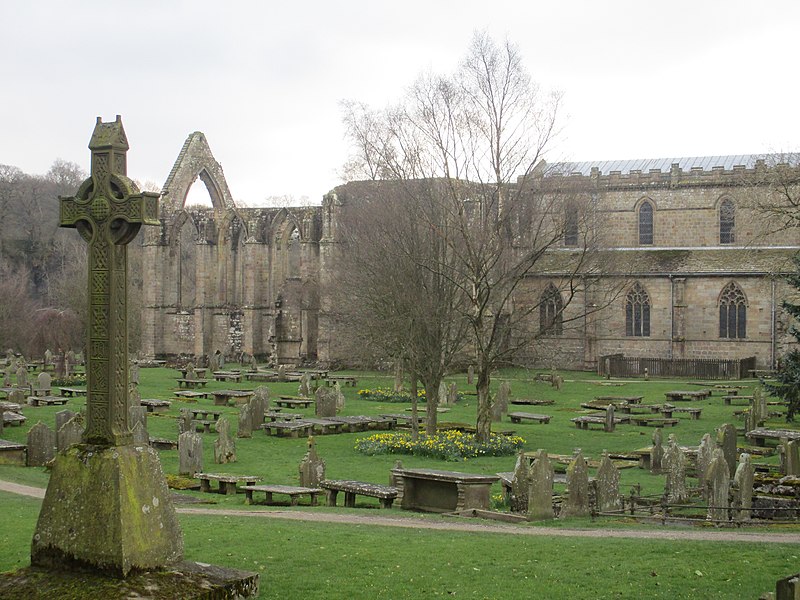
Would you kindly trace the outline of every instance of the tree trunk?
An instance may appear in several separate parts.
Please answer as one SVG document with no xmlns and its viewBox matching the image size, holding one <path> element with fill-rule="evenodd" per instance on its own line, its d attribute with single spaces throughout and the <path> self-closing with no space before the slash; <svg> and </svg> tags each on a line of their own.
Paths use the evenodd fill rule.
<svg viewBox="0 0 800 600">
<path fill-rule="evenodd" d="M 438 390 L 441 380 L 439 377 L 438 381 L 430 381 L 425 383 L 426 397 L 426 435 L 431 438 L 437 434 L 437 419 L 438 415 L 437 411 L 438 403 Z"/>
<path fill-rule="evenodd" d="M 412 440 L 417 441 L 419 437 L 418 406 L 418 396 L 417 377 L 415 373 L 411 371 L 410 376 L 410 391 L 412 403 L 412 410 L 411 414 L 412 418 L 411 424 L 412 434 Z"/>
<path fill-rule="evenodd" d="M 490 439 L 492 421 L 491 414 L 491 398 L 489 390 L 490 384 L 490 375 L 488 367 L 479 361 L 476 383 L 476 388 L 478 400 L 476 428 L 476 441 L 481 442 L 486 442 Z"/>
</svg>

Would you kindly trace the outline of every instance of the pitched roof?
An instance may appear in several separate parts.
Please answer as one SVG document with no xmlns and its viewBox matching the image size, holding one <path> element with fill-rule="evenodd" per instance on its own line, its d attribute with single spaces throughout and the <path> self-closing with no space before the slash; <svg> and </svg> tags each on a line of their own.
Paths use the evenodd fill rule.
<svg viewBox="0 0 800 600">
<path fill-rule="evenodd" d="M 617 171 L 621 174 L 627 174 L 633 171 L 640 171 L 646 173 L 652 170 L 659 170 L 663 172 L 669 172 L 673 164 L 677 164 L 683 171 L 689 171 L 693 168 L 701 168 L 705 171 L 709 171 L 716 167 L 720 167 L 726 170 L 731 170 L 735 167 L 754 168 L 757 159 L 765 158 L 763 155 L 748 154 L 750 155 L 737 155 L 646 159 L 611 160 L 554 163 L 548 170 L 550 173 L 568 175 L 573 174 L 590 175 L 593 168 L 597 168 L 600 175 L 606 175 L 613 171 Z"/>
</svg>

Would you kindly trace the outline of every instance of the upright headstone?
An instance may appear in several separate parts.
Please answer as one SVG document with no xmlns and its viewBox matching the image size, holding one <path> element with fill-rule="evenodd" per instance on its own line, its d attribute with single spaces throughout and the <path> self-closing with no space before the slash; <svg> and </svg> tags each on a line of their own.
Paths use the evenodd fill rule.
<svg viewBox="0 0 800 600">
<path fill-rule="evenodd" d="M 129 407 L 139 407 L 143 408 L 146 413 L 146 407 L 141 406 L 141 395 L 137 384 L 131 384 L 129 388 L 128 401 Z"/>
<path fill-rule="evenodd" d="M 54 370 L 56 379 L 60 380 L 64 379 L 66 375 L 65 370 L 65 357 L 63 352 L 59 351 L 55 357 L 55 368 Z"/>
<path fill-rule="evenodd" d="M 119 116 L 114 123 L 102 123 L 99 117 L 89 145 L 92 153 L 91 175 L 78 189 L 76 196 L 60 198 L 60 226 L 76 228 L 88 245 L 88 312 L 86 352 L 87 392 L 85 428 L 79 444 L 56 456 L 32 544 L 31 561 L 34 566 L 50 567 L 79 566 L 126 577 L 130 571 L 159 568 L 181 559 L 183 552 L 182 536 L 157 453 L 150 447 L 135 447 L 128 419 L 127 244 L 134 240 L 142 224 L 159 225 L 157 193 L 141 193 L 126 175 L 127 140 Z M 61 428 L 69 427 L 76 417 Z"/>
<path fill-rule="evenodd" d="M 44 361 L 45 369 L 47 365 L 52 364 L 53 359 L 53 355 L 51 350 L 48 347 L 45 351 L 44 356 Z"/>
<path fill-rule="evenodd" d="M 177 420 L 178 428 L 178 433 L 179 435 L 186 432 L 191 432 L 193 429 L 192 423 L 193 419 L 193 416 L 190 410 L 185 408 L 181 408 L 179 416 Z"/>
<path fill-rule="evenodd" d="M 668 502 L 673 503 L 680 503 L 685 501 L 688 497 L 688 492 L 686 486 L 686 459 L 683 451 L 678 445 L 674 435 L 670 435 L 667 448 L 662 463 L 662 470 L 666 473 L 665 492 Z"/>
<path fill-rule="evenodd" d="M 656 428 L 652 437 L 652 445 L 650 455 L 650 468 L 652 473 L 660 473 L 662 469 L 662 464 L 664 453 L 662 438 L 662 428 Z"/>
<path fill-rule="evenodd" d="M 322 418 L 335 417 L 336 413 L 337 397 L 335 389 L 328 387 L 319 387 L 315 393 L 315 416 Z"/>
<path fill-rule="evenodd" d="M 447 403 L 449 406 L 453 406 L 457 403 L 458 397 L 458 390 L 456 382 L 451 382 L 448 390 Z"/>
<path fill-rule="evenodd" d="M 531 482 L 529 460 L 525 455 L 524 451 L 520 451 L 517 456 L 515 467 L 511 482 L 511 489 L 509 501 L 511 512 L 527 513 L 528 509 L 528 495 Z"/>
<path fill-rule="evenodd" d="M 588 466 L 579 448 L 567 468 L 567 492 L 562 504 L 560 517 L 589 516 L 589 489 Z"/>
<path fill-rule="evenodd" d="M 186 367 L 186 371 L 184 379 L 188 381 L 195 381 L 197 378 L 193 363 L 189 363 Z"/>
<path fill-rule="evenodd" d="M 535 455 L 534 460 L 529 472 L 530 482 L 528 493 L 528 519 L 532 521 L 554 519 L 553 500 L 553 491 L 554 471 L 546 452 L 540 449 Z"/>
<path fill-rule="evenodd" d="M 16 383 L 17 387 L 21 388 L 25 388 L 29 387 L 27 375 L 27 369 L 23 366 L 19 366 L 16 371 Z"/>
<path fill-rule="evenodd" d="M 469 385 L 473 385 L 474 383 L 474 368 L 473 364 L 468 366 L 467 375 L 467 384 Z"/>
<path fill-rule="evenodd" d="M 334 388 L 336 399 L 336 412 L 338 413 L 345 409 L 345 402 L 346 400 L 340 385 L 338 381 L 334 384 Z"/>
<path fill-rule="evenodd" d="M 74 417 L 77 413 L 74 412 L 68 409 L 64 409 L 59 411 L 55 415 L 55 430 L 56 432 L 65 424 Z"/>
<path fill-rule="evenodd" d="M 448 405 L 448 391 L 447 384 L 442 380 L 439 385 L 438 390 L 438 405 L 443 407 Z"/>
<path fill-rule="evenodd" d="M 214 459 L 216 464 L 224 464 L 236 462 L 235 442 L 230 432 L 230 423 L 226 417 L 220 417 L 216 424 L 216 429 L 218 436 L 214 444 Z"/>
<path fill-rule="evenodd" d="M 317 455 L 314 437 L 308 437 L 308 450 L 299 464 L 299 478 L 300 486 L 305 487 L 318 488 L 320 484 L 325 478 L 326 465 L 324 460 Z"/>
<path fill-rule="evenodd" d="M 251 404 L 247 403 L 240 406 L 239 411 L 238 419 L 237 438 L 251 438 L 253 429 L 253 410 Z"/>
<path fill-rule="evenodd" d="M 65 353 L 63 362 L 64 376 L 65 378 L 69 378 L 71 376 L 73 367 L 74 367 L 74 363 L 71 358 L 71 352 Z"/>
<path fill-rule="evenodd" d="M 552 387 L 556 388 L 557 391 L 560 391 L 562 387 L 564 382 L 563 378 L 559 375 L 554 373 L 552 377 L 551 382 Z"/>
<path fill-rule="evenodd" d="M 14 373 L 14 370 L 11 364 L 8 364 L 3 372 L 4 376 L 3 377 L 3 387 L 10 387 L 12 384 L 12 377 Z"/>
<path fill-rule="evenodd" d="M 178 474 L 186 476 L 193 477 L 195 473 L 203 472 L 203 448 L 202 437 L 195 432 L 187 431 L 178 435 L 179 467 Z"/>
<path fill-rule="evenodd" d="M 147 408 L 136 403 L 136 405 L 130 405 L 128 409 L 129 423 L 132 428 L 135 424 L 140 423 L 146 434 L 147 430 Z"/>
<path fill-rule="evenodd" d="M 610 458 L 607 451 L 604 450 L 602 458 L 595 479 L 595 504 L 597 512 L 605 512 L 618 511 L 621 507 L 621 501 L 619 491 L 619 482 L 620 478 L 619 471 Z"/>
<path fill-rule="evenodd" d="M 724 454 L 724 450 L 718 447 L 714 451 L 712 460 L 707 471 L 706 477 L 708 510 L 707 518 L 710 520 L 721 521 L 729 521 L 729 500 L 730 476 L 727 461 Z"/>
<path fill-rule="evenodd" d="M 737 464 L 737 434 L 735 426 L 731 424 L 724 424 L 717 429 L 717 444 L 722 450 L 726 461 L 729 467 L 729 477 L 733 477 Z"/>
<path fill-rule="evenodd" d="M 284 365 L 279 365 L 277 369 L 277 374 L 276 378 L 278 382 L 285 382 L 287 381 L 286 370 L 286 366 Z"/>
<path fill-rule="evenodd" d="M 504 380 L 500 385 L 496 394 L 491 408 L 492 420 L 498 422 L 502 420 L 502 416 L 508 412 L 508 408 L 510 391 L 510 385 Z"/>
<path fill-rule="evenodd" d="M 129 379 L 131 384 L 139 385 L 140 381 L 139 380 L 139 375 L 140 369 L 139 365 L 137 361 L 133 361 L 130 366 Z"/>
<path fill-rule="evenodd" d="M 30 429 L 27 435 L 27 466 L 43 466 L 54 458 L 56 449 L 56 433 L 43 423 L 39 421 Z"/>
<path fill-rule="evenodd" d="M 733 514 L 734 520 L 741 521 L 749 520 L 751 514 L 755 467 L 752 465 L 750 453 L 742 453 L 739 458 L 739 463 L 733 480 L 734 486 L 734 505 L 736 509 Z"/>
<path fill-rule="evenodd" d="M 268 388 L 264 386 L 259 386 L 254 391 L 254 393 L 250 400 L 253 427 L 256 428 L 260 427 L 265 421 L 265 415 L 269 408 L 269 401 L 270 393 Z"/>
<path fill-rule="evenodd" d="M 613 404 L 609 404 L 606 409 L 605 415 L 604 428 L 604 432 L 614 432 L 616 423 L 615 418 L 615 408 Z"/>
<path fill-rule="evenodd" d="M 59 453 L 64 453 L 73 446 L 80 443 L 82 435 L 84 431 L 84 420 L 81 414 L 77 414 L 58 429 L 57 434 L 57 449 Z"/>
<path fill-rule="evenodd" d="M 8 402 L 22 406 L 26 403 L 26 392 L 21 389 L 17 388 L 9 392 L 7 396 Z"/>
<path fill-rule="evenodd" d="M 303 397 L 309 397 L 311 393 L 311 374 L 305 371 L 301 376 L 298 388 L 298 396 Z"/>
<path fill-rule="evenodd" d="M 696 472 L 698 480 L 698 486 L 704 496 L 707 489 L 705 485 L 706 473 L 713 457 L 713 452 L 716 447 L 715 443 L 707 432 L 703 436 L 699 445 L 696 463 Z"/>
<path fill-rule="evenodd" d="M 149 446 L 150 442 L 149 438 L 149 434 L 146 428 L 141 421 L 134 423 L 134 424 L 131 430 L 133 441 L 133 445 L 137 447 Z"/>
<path fill-rule="evenodd" d="M 796 440 L 788 440 L 788 438 L 781 438 L 782 458 L 782 470 L 784 475 L 796 476 L 800 475 L 800 441 Z"/>
<path fill-rule="evenodd" d="M 43 371 L 37 375 L 36 393 L 44 395 L 49 395 L 51 392 L 51 377 L 49 373 Z"/>
<path fill-rule="evenodd" d="M 219 361 L 219 351 L 216 352 L 209 357 L 209 361 L 208 368 L 211 373 L 220 370 Z"/>
</svg>

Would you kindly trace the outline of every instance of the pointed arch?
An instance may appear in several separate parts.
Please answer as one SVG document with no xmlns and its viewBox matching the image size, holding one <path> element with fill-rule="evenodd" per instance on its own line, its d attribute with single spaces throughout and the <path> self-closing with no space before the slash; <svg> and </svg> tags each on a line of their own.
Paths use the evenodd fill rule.
<svg viewBox="0 0 800 600">
<path fill-rule="evenodd" d="M 236 208 L 221 166 L 214 157 L 204 134 L 198 131 L 189 135 L 162 189 L 162 210 L 169 212 L 181 210 L 184 206 L 189 190 L 199 177 L 207 189 L 213 205 L 216 210 L 224 210 Z"/>
<path fill-rule="evenodd" d="M 544 335 L 561 335 L 563 331 L 563 300 L 560 291 L 550 282 L 540 297 L 539 305 L 540 319 L 540 333 Z"/>
<path fill-rule="evenodd" d="M 654 245 L 654 224 L 655 204 L 648 198 L 644 198 L 640 203 L 637 210 L 637 221 L 638 241 L 639 245 Z"/>
<path fill-rule="evenodd" d="M 719 217 L 719 240 L 720 244 L 734 244 L 736 239 L 735 232 L 735 203 L 729 198 L 723 198 L 719 203 L 718 215 Z"/>
<path fill-rule="evenodd" d="M 721 290 L 719 298 L 719 337 L 725 339 L 742 339 L 746 338 L 747 323 L 747 299 L 741 288 L 735 282 L 731 281 Z"/>
<path fill-rule="evenodd" d="M 633 337 L 650 337 L 650 307 L 651 309 L 650 297 L 645 288 L 637 281 L 633 285 L 626 296 L 625 309 L 626 336 Z"/>
</svg>

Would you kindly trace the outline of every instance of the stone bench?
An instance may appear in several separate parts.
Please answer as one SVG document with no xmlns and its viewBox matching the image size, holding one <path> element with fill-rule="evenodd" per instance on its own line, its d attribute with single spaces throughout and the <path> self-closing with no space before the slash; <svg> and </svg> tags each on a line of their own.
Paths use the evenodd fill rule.
<svg viewBox="0 0 800 600">
<path fill-rule="evenodd" d="M 277 380 L 277 374 L 273 373 L 259 372 L 248 372 L 244 374 L 246 380 L 250 381 L 265 382 L 273 382 Z"/>
<path fill-rule="evenodd" d="M 355 387 L 357 383 L 357 378 L 353 376 L 328 376 L 325 380 L 327 386 L 333 386 L 336 382 L 340 382 L 342 385 L 347 386 Z"/>
<path fill-rule="evenodd" d="M 295 398 L 291 398 L 282 396 L 275 400 L 274 401 L 275 405 L 279 407 L 292 408 L 292 409 L 301 408 L 307 408 L 314 403 L 314 399 Z"/>
<path fill-rule="evenodd" d="M 742 404 L 749 404 L 755 398 L 751 395 L 735 395 L 729 394 L 724 396 L 723 397 L 723 401 L 725 405 L 731 405 L 733 400 L 741 400 L 746 401 Z"/>
<path fill-rule="evenodd" d="M 194 477 L 200 480 L 200 488 L 201 492 L 214 492 L 227 495 L 233 495 L 237 493 L 237 484 L 242 483 L 252 485 L 261 480 L 261 477 L 255 476 L 224 474 L 202 473 L 196 473 Z M 219 485 L 217 491 L 211 488 L 210 481 L 217 481 Z"/>
<path fill-rule="evenodd" d="M 348 480 L 324 480 L 319 485 L 326 490 L 327 506 L 336 506 L 337 495 L 340 491 L 345 493 L 344 507 L 355 507 L 355 499 L 357 495 L 372 497 L 379 499 L 381 508 L 391 508 L 392 505 L 398 494 L 398 490 L 394 487 L 365 482 Z"/>
<path fill-rule="evenodd" d="M 511 399 L 509 403 L 516 405 L 536 406 L 547 405 L 552 405 L 556 402 L 554 400 L 534 399 Z"/>
<path fill-rule="evenodd" d="M 180 390 L 174 392 L 174 395 L 180 399 L 189 402 L 196 402 L 200 398 L 208 398 L 209 392 L 204 391 Z"/>
<path fill-rule="evenodd" d="M 213 376 L 216 381 L 229 381 L 240 382 L 243 375 L 240 372 L 232 371 L 213 371 Z"/>
<path fill-rule="evenodd" d="M 551 417 L 550 415 L 537 414 L 524 412 L 511 412 L 507 415 L 513 423 L 520 423 L 523 421 L 531 421 L 542 424 L 549 424 Z"/>
<path fill-rule="evenodd" d="M 581 416 L 570 419 L 574 424 L 575 422 L 576 428 L 588 430 L 590 425 L 598 425 L 604 428 L 606 423 L 604 417 L 586 416 Z"/>
<path fill-rule="evenodd" d="M 639 426 L 668 427 L 676 426 L 680 421 L 677 419 L 669 418 L 649 417 L 631 416 L 630 421 L 632 423 Z"/>
<path fill-rule="evenodd" d="M 757 428 L 745 433 L 745 437 L 756 445 L 759 446 L 766 446 L 766 440 L 769 439 L 781 440 L 782 438 L 786 438 L 791 441 L 794 440 L 800 440 L 800 430 L 773 429 Z"/>
<path fill-rule="evenodd" d="M 333 434 L 337 434 L 342 432 L 344 425 L 343 423 L 335 420 L 322 418 L 306 418 L 300 421 L 300 422 L 311 426 L 311 433 L 316 435 Z"/>
<path fill-rule="evenodd" d="M 275 485 L 248 485 L 241 488 L 245 493 L 246 497 L 245 504 L 254 504 L 253 495 L 254 492 L 264 492 L 266 496 L 265 504 L 269 505 L 273 504 L 273 494 L 283 494 L 289 496 L 291 506 L 298 506 L 300 496 L 309 495 L 311 506 L 317 506 L 317 495 L 324 491 L 319 488 L 313 488 L 293 486 Z"/>
<path fill-rule="evenodd" d="M 87 396 L 87 389 L 81 388 L 64 387 L 60 387 L 59 390 L 60 395 L 65 397 L 82 396 Z"/>
<path fill-rule="evenodd" d="M 140 399 L 140 405 L 145 407 L 148 412 L 161 412 L 166 411 L 170 408 L 171 404 L 168 400 L 152 399 Z"/>
<path fill-rule="evenodd" d="M 184 387 L 188 389 L 192 389 L 198 386 L 205 387 L 208 381 L 209 380 L 203 379 L 191 379 L 179 378 L 175 380 L 179 383 L 178 384 L 179 388 Z"/>
<path fill-rule="evenodd" d="M 711 394 L 711 390 L 699 390 L 697 391 L 672 391 L 664 393 L 668 401 L 685 401 L 700 400 L 708 398 Z"/>
<path fill-rule="evenodd" d="M 674 413 L 685 413 L 689 414 L 692 420 L 699 420 L 703 409 L 694 407 L 677 407 L 666 405 L 659 410 L 664 418 L 671 418 Z"/>
<path fill-rule="evenodd" d="M 283 437 L 298 438 L 301 436 L 306 437 L 312 434 L 313 424 L 300 421 L 286 422 L 277 421 L 266 423 L 261 426 L 266 435 L 274 435 L 277 437 Z"/>
<path fill-rule="evenodd" d="M 27 398 L 27 403 L 31 406 L 37 407 L 40 406 L 45 406 L 62 405 L 67 404 L 68 398 L 59 396 L 38 396 L 34 395 Z"/>
<path fill-rule="evenodd" d="M 198 432 L 208 433 L 212 433 L 212 426 L 216 425 L 217 421 L 208 420 L 204 419 L 193 419 L 191 422 L 194 430 Z"/>
<path fill-rule="evenodd" d="M 28 419 L 24 416 L 15 412 L 7 411 L 3 411 L 2 415 L 4 426 L 20 426 Z"/>
</svg>

